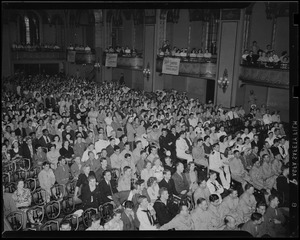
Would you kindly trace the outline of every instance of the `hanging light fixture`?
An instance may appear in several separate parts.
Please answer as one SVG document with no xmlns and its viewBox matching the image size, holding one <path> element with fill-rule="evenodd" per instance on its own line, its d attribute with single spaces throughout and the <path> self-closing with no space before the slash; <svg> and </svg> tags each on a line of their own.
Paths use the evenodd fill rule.
<svg viewBox="0 0 300 240">
<path fill-rule="evenodd" d="M 223 75 L 223 76 L 218 79 L 218 85 L 223 91 L 223 93 L 225 93 L 228 86 L 229 86 L 228 73 L 227 69 L 225 68 Z"/>
</svg>

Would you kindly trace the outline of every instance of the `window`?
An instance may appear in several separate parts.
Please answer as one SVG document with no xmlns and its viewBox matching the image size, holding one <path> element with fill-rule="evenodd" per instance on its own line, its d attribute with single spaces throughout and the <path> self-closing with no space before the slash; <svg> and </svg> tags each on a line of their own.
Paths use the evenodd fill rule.
<svg viewBox="0 0 300 240">
<path fill-rule="evenodd" d="M 30 44 L 30 32 L 29 19 L 26 15 L 24 18 L 26 31 L 26 44 Z"/>
<path fill-rule="evenodd" d="M 39 44 L 39 22 L 37 17 L 33 14 L 29 14 L 20 19 L 20 25 L 19 23 L 20 29 L 20 42 L 23 44 L 28 44 L 32 45 Z"/>
</svg>

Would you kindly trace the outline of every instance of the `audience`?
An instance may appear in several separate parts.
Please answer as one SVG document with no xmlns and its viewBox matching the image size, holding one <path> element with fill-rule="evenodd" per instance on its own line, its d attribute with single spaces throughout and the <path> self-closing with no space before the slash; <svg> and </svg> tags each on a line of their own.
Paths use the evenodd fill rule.
<svg viewBox="0 0 300 240">
<path fill-rule="evenodd" d="M 51 190 L 55 183 L 66 185 L 72 182 L 77 185 L 72 196 L 77 209 L 98 208 L 100 204 L 110 203 L 124 212 L 113 214 L 112 219 L 104 226 L 100 225 L 99 219 L 92 219 L 89 230 L 115 229 L 122 230 L 135 230 L 162 229 L 180 229 L 237 230 L 237 224 L 257 225 L 259 218 L 251 218 L 252 214 L 260 211 L 265 223 L 266 216 L 279 212 L 277 221 L 273 220 L 273 232 L 260 230 L 266 228 L 264 224 L 258 225 L 257 235 L 286 236 L 285 225 L 289 215 L 283 207 L 289 206 L 288 183 L 289 143 L 286 139 L 286 132 L 276 109 L 272 115 L 266 107 L 251 109 L 251 118 L 237 106 L 227 111 L 221 106 L 216 106 L 212 103 L 204 104 L 197 99 L 188 99 L 185 93 L 164 90 L 153 93 L 146 93 L 108 82 L 98 85 L 77 77 L 65 76 L 25 76 L 21 74 L 4 80 L 4 87 L 15 84 L 18 91 L 4 91 L 2 95 L 2 166 L 4 172 L 11 171 L 12 166 L 26 168 L 22 162 L 22 158 L 28 158 L 30 162 L 30 171 L 36 172 L 39 184 L 46 192 L 45 200 L 50 202 Z M 4 198 L 6 213 L 15 210 L 5 192 Z M 269 205 L 266 215 L 255 205 L 262 200 Z M 182 205 L 187 196 L 191 197 L 195 207 Z M 242 183 L 241 193 L 230 188 L 238 182 Z M 274 197 L 267 198 L 272 193 L 278 193 L 277 201 Z M 211 177 L 206 182 L 206 173 Z"/>
</svg>

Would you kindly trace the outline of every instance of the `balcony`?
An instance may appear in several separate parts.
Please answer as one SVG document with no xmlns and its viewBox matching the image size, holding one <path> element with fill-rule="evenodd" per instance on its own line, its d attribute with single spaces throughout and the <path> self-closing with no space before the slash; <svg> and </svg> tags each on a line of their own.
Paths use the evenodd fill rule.
<svg viewBox="0 0 300 240">
<path fill-rule="evenodd" d="M 264 86 L 268 87 L 285 89 L 289 89 L 289 70 L 285 69 L 278 67 L 280 68 L 273 68 L 267 67 L 263 68 L 255 66 L 250 66 L 240 65 L 240 74 L 239 78 L 242 82 L 243 83 L 247 84 Z"/>
<path fill-rule="evenodd" d="M 144 58 L 135 56 L 136 57 L 130 56 L 118 56 L 117 59 L 117 64 L 116 68 L 126 69 L 137 70 L 143 70 L 143 59 Z M 106 56 L 104 53 L 103 58 L 102 65 L 106 66 L 105 65 L 105 62 Z"/>
<path fill-rule="evenodd" d="M 11 54 L 13 60 L 55 60 L 64 60 L 66 59 L 66 55 L 65 51 L 12 51 Z"/>
<path fill-rule="evenodd" d="M 216 67 L 217 63 L 216 62 L 216 58 L 207 59 L 201 58 L 203 59 L 194 58 L 196 59 L 190 58 L 181 58 L 180 64 L 179 67 L 179 76 L 184 76 L 197 78 L 214 79 L 216 78 Z M 162 68 L 163 62 L 164 57 L 157 57 L 156 62 L 156 71 L 161 73 L 162 72 Z"/>
</svg>

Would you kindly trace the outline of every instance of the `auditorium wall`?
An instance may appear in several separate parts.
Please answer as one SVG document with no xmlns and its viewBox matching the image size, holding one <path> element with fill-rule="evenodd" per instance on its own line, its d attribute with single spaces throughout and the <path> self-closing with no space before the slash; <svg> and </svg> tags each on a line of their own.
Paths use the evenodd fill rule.
<svg viewBox="0 0 300 240">
<path fill-rule="evenodd" d="M 248 44 L 249 44 L 248 48 L 249 47 L 251 46 L 253 41 L 257 41 L 258 46 L 264 50 L 266 49 L 266 44 L 271 44 L 272 40 L 272 20 L 268 20 L 266 17 L 265 7 L 265 3 L 263 2 L 258 2 L 254 4 L 251 17 L 250 25 L 249 40 Z"/>
<path fill-rule="evenodd" d="M 249 41 L 248 43 L 250 48 L 253 41 L 257 41 L 258 46 L 265 51 L 267 44 L 272 44 L 272 39 L 273 19 L 267 19 L 265 9 L 266 11 L 266 7 L 264 2 L 256 2 L 253 7 L 250 24 Z M 289 51 L 289 17 L 278 17 L 276 20 L 276 26 L 275 45 L 273 47 L 277 54 L 280 55 L 282 51 L 286 50 Z"/>
</svg>

